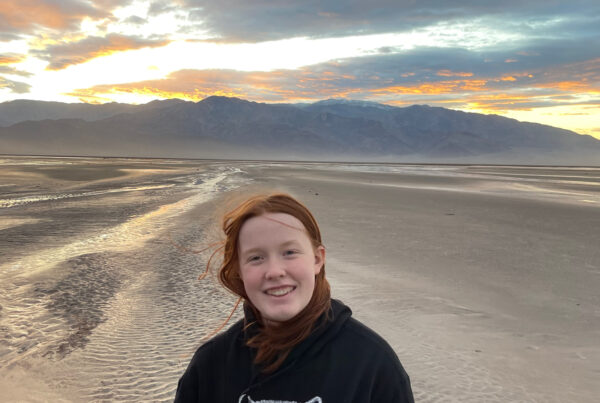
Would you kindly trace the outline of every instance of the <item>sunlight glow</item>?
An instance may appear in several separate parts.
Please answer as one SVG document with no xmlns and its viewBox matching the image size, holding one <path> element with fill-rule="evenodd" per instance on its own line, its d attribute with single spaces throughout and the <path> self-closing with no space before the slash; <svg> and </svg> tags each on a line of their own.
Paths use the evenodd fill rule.
<svg viewBox="0 0 600 403">
<path fill-rule="evenodd" d="M 75 89 L 107 84 L 115 84 L 164 78 L 170 73 L 184 69 L 229 69 L 241 71 L 271 71 L 281 69 L 290 69 L 353 57 L 377 54 L 384 48 L 407 50 L 422 46 L 455 46 L 466 43 L 473 47 L 487 46 L 502 41 L 515 39 L 515 35 L 492 30 L 476 23 L 442 24 L 407 33 L 369 35 L 318 39 L 296 38 L 250 44 L 226 44 L 210 42 L 177 40 L 163 47 L 132 50 L 103 55 L 82 64 L 55 71 L 43 70 L 47 62 L 29 58 L 23 68 L 35 74 L 34 78 L 25 81 L 35 89 L 35 99 L 50 99 L 60 94 L 68 93 Z M 149 18 L 150 22 L 139 28 L 122 22 L 132 15 L 147 19 L 147 4 L 137 1 L 128 6 L 117 9 L 114 14 L 120 21 L 109 23 L 107 27 L 120 34 L 154 35 L 167 34 L 181 27 L 182 18 L 176 11 Z M 101 35 L 102 22 L 84 18 L 81 29 L 89 35 Z M 12 48 L 16 51 L 25 52 L 28 44 L 24 41 L 13 41 Z M 36 39 L 36 46 L 43 47 L 54 39 Z M 165 27 L 163 32 L 156 32 L 156 27 Z"/>
<path fill-rule="evenodd" d="M 27 40 L 23 39 L 13 40 L 5 42 L 2 42 L 2 47 L 0 53 L 4 54 L 9 53 L 25 54 L 28 52 L 29 48 Z"/>
<path fill-rule="evenodd" d="M 588 134 L 600 140 L 600 124 L 598 118 L 600 115 L 600 107 L 592 105 L 570 105 L 568 106 L 559 106 L 533 109 L 528 111 L 514 110 L 501 113 L 504 116 L 523 121 L 538 122 L 549 125 L 574 131 L 581 134 Z"/>
<path fill-rule="evenodd" d="M 418 102 L 474 112 L 491 113 L 558 126 L 600 137 L 598 97 L 598 75 L 600 59 L 577 60 L 538 66 L 542 51 L 530 46 L 535 43 L 534 32 L 550 33 L 548 38 L 562 38 L 563 32 L 558 29 L 588 18 L 584 15 L 501 20 L 492 12 L 486 16 L 460 20 L 451 18 L 407 31 L 347 36 L 298 37 L 254 43 L 230 43 L 210 40 L 215 36 L 207 31 L 209 24 L 190 17 L 191 10 L 179 2 L 161 2 L 166 8 L 151 15 L 149 0 L 134 0 L 114 9 L 101 10 L 103 2 L 93 2 L 96 12 L 87 15 L 42 4 L 36 10 L 48 11 L 49 15 L 39 16 L 31 13 L 34 0 L 20 7 L 29 16 L 22 21 L 19 13 L 10 14 L 16 23 L 39 27 L 25 29 L 20 34 L 23 39 L 1 42 L 0 56 L 4 56 L 0 72 L 0 102 L 20 98 L 69 102 L 111 102 L 142 103 L 161 98 L 177 97 L 196 101 L 210 95 L 237 96 L 263 102 L 310 102 L 328 97 L 371 100 L 401 107 Z M 409 60 L 420 49 L 445 54 L 459 50 L 488 62 L 492 73 L 483 68 L 458 62 L 454 65 L 433 60 L 408 71 L 399 69 L 395 78 L 375 70 L 370 77 L 348 69 L 350 58 L 372 58 L 375 66 L 389 67 L 375 58 L 387 55 L 405 55 Z M 532 61 L 533 65 L 522 64 L 525 59 Z"/>
</svg>

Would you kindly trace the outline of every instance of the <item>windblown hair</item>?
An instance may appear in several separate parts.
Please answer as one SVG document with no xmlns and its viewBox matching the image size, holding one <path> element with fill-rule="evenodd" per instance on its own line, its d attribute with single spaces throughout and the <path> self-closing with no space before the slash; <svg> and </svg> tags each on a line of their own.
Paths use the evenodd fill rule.
<svg viewBox="0 0 600 403">
<path fill-rule="evenodd" d="M 228 289 L 243 299 L 246 306 L 252 310 L 257 323 L 246 323 L 245 330 L 253 326 L 258 326 L 258 332 L 253 332 L 253 336 L 247 339 L 246 345 L 257 349 L 255 363 L 263 367 L 263 372 L 268 373 L 272 372 L 279 368 L 294 346 L 308 337 L 315 326 L 318 318 L 324 313 L 329 311 L 331 305 L 329 284 L 325 277 L 325 269 L 324 265 L 316 276 L 314 292 L 311 299 L 306 307 L 294 317 L 282 323 L 278 326 L 265 326 L 260 313 L 247 296 L 240 274 L 238 251 L 239 234 L 243 225 L 248 219 L 268 213 L 285 213 L 297 218 L 303 225 L 314 249 L 322 245 L 320 230 L 314 217 L 304 205 L 289 195 L 281 193 L 258 195 L 251 197 L 223 216 L 222 228 L 226 236 L 223 252 L 223 260 L 218 272 L 219 281 Z"/>
</svg>

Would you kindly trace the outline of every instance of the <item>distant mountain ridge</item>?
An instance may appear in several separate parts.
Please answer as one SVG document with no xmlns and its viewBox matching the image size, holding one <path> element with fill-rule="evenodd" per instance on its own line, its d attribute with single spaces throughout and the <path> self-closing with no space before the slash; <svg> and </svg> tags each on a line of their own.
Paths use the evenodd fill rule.
<svg viewBox="0 0 600 403">
<path fill-rule="evenodd" d="M 119 114 L 164 107 L 168 105 L 179 103 L 184 101 L 177 99 L 162 101 L 153 101 L 146 104 L 136 105 L 117 103 L 94 104 L 76 103 L 73 104 L 56 102 L 25 100 L 18 100 L 0 103 L 0 127 L 6 127 L 19 122 L 31 120 L 35 121 L 49 119 L 55 120 L 60 119 L 82 119 L 88 121 L 98 120 Z"/>
<path fill-rule="evenodd" d="M 236 98 L 213 96 L 196 103 L 179 100 L 154 101 L 144 105 L 112 104 L 99 105 L 48 103 L 37 101 L 13 101 L 0 104 L 0 137 L 0 154 L 17 154 L 177 157 L 196 158 L 354 160 L 438 160 L 467 159 L 479 161 L 516 158 L 552 161 L 560 158 L 600 160 L 600 141 L 571 131 L 538 124 L 521 122 L 500 116 L 461 112 L 442 108 L 419 105 L 401 108 L 366 101 L 328 100 L 307 104 L 269 104 L 252 102 Z"/>
</svg>

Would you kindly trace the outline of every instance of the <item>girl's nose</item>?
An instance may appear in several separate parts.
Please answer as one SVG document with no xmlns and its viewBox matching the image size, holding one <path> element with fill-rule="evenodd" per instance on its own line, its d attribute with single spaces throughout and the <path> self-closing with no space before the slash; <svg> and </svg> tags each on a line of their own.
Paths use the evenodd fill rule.
<svg viewBox="0 0 600 403">
<path fill-rule="evenodd" d="M 273 279 L 277 278 L 284 277 L 286 273 L 284 263 L 278 259 L 270 259 L 267 270 L 265 273 L 265 277 L 268 279 Z"/>
</svg>

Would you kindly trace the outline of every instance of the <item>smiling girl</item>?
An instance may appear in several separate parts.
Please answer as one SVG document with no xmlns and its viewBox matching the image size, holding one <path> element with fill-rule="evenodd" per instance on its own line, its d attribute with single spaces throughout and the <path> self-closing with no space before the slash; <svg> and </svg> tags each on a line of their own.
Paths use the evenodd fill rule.
<svg viewBox="0 0 600 403">
<path fill-rule="evenodd" d="M 327 403 L 414 402 L 409 379 L 392 348 L 376 333 L 351 317 L 351 310 L 339 301 L 331 299 L 329 284 L 325 277 L 325 252 L 319 228 L 313 216 L 305 206 L 287 194 L 271 194 L 251 197 L 223 217 L 223 230 L 226 236 L 222 263 L 217 274 L 223 285 L 244 300 L 244 318 L 200 347 L 196 352 L 179 382 L 175 402 L 322 402 Z"/>
</svg>

